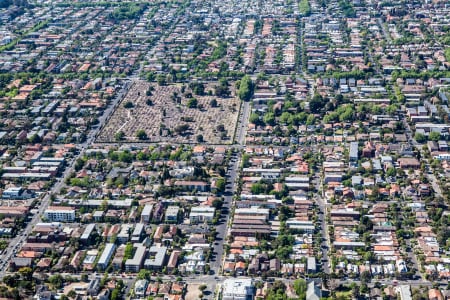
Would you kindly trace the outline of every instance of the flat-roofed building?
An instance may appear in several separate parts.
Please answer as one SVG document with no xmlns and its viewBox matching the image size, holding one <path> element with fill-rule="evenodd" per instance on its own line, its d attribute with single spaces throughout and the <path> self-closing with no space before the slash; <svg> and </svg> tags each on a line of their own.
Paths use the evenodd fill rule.
<svg viewBox="0 0 450 300">
<path fill-rule="evenodd" d="M 5 189 L 2 194 L 2 198 L 4 199 L 8 199 L 21 200 L 28 199 L 33 197 L 33 193 L 31 193 L 27 191 L 21 187 L 10 187 L 12 188 Z"/>
<path fill-rule="evenodd" d="M 112 265 L 113 269 L 117 271 L 121 271 L 123 266 L 124 255 L 125 251 L 126 245 L 122 244 L 123 245 L 118 246 L 114 257 L 112 263 Z"/>
<path fill-rule="evenodd" d="M 190 213 L 189 217 L 191 225 L 192 224 L 194 224 L 206 222 L 210 222 L 213 220 L 215 213 L 215 209 L 214 207 L 204 206 L 200 206 L 196 207 L 192 207 Z"/>
<path fill-rule="evenodd" d="M 92 233 L 96 227 L 96 224 L 94 223 L 90 224 L 88 224 L 85 229 L 83 233 L 80 238 L 80 241 L 85 244 L 88 243 Z"/>
<path fill-rule="evenodd" d="M 308 273 L 315 273 L 317 270 L 316 258 L 313 256 L 308 256 L 307 259 L 307 269 Z"/>
<path fill-rule="evenodd" d="M 44 216 L 48 221 L 53 222 L 71 222 L 75 221 L 75 209 L 71 207 L 57 206 L 50 206 L 44 211 Z"/>
<path fill-rule="evenodd" d="M 178 220 L 178 216 L 180 209 L 178 206 L 168 206 L 165 213 L 165 218 L 166 222 L 177 222 Z"/>
<path fill-rule="evenodd" d="M 121 242 L 123 244 L 128 242 L 130 237 L 130 233 L 133 228 L 133 225 L 131 224 L 122 224 L 120 232 L 117 235 L 117 241 L 120 245 Z"/>
<path fill-rule="evenodd" d="M 360 212 L 355 210 L 349 209 L 332 209 L 330 213 L 332 218 L 335 217 L 350 217 L 354 219 L 359 219 L 360 215 Z"/>
<path fill-rule="evenodd" d="M 251 278 L 231 278 L 227 279 L 223 282 L 222 289 L 222 300 L 252 300 L 254 297 L 254 291 L 253 282 Z"/>
<path fill-rule="evenodd" d="M 409 285 L 402 285 L 395 287 L 396 292 L 399 294 L 401 300 L 412 300 L 411 290 Z"/>
<path fill-rule="evenodd" d="M 251 207 L 249 208 L 241 208 L 235 209 L 235 218 L 237 218 L 241 217 L 245 218 L 245 216 L 263 216 L 266 221 L 269 217 L 269 213 L 270 213 L 269 209 L 257 207 Z"/>
<path fill-rule="evenodd" d="M 152 218 L 153 204 L 146 204 L 143 209 L 141 215 L 141 222 L 145 223 L 149 223 L 150 222 Z"/>
<path fill-rule="evenodd" d="M 125 265 L 125 270 L 128 272 L 139 272 L 139 271 L 142 267 L 146 254 L 146 247 L 142 245 L 136 245 L 135 243 L 134 247 L 136 248 L 133 258 L 129 259 L 126 260 Z"/>
<path fill-rule="evenodd" d="M 144 231 L 145 231 L 144 224 L 140 223 L 137 223 L 133 231 L 131 236 L 131 240 L 133 243 L 138 242 L 140 242 L 142 238 Z"/>
<path fill-rule="evenodd" d="M 315 227 L 312 221 L 306 220 L 302 220 L 293 218 L 287 220 L 286 223 L 287 228 L 291 229 L 296 230 L 307 233 L 314 233 Z"/>
<path fill-rule="evenodd" d="M 155 270 L 159 271 L 162 270 L 163 266 L 165 265 L 166 257 L 167 247 L 152 246 L 149 250 L 149 254 L 150 258 L 146 259 L 144 263 L 144 267 L 147 269 L 151 270 Z"/>
<path fill-rule="evenodd" d="M 350 143 L 349 156 L 349 160 L 352 161 L 358 161 L 358 142 L 352 142 Z"/>
<path fill-rule="evenodd" d="M 325 173 L 324 179 L 324 183 L 329 184 L 327 183 L 334 182 L 341 182 L 343 177 L 343 173 Z"/>
<path fill-rule="evenodd" d="M 170 256 L 169 260 L 167 264 L 167 271 L 170 272 L 174 271 L 177 266 L 179 255 L 180 257 L 181 251 L 179 250 L 173 250 Z"/>
<path fill-rule="evenodd" d="M 137 280 L 134 287 L 134 292 L 136 297 L 145 297 L 148 284 L 148 281 L 144 279 L 140 279 L 142 280 Z"/>
<path fill-rule="evenodd" d="M 114 253 L 116 247 L 115 244 L 111 243 L 107 243 L 101 255 L 97 264 L 97 268 L 101 271 L 105 270 L 107 268 L 110 261 Z"/>
<path fill-rule="evenodd" d="M 365 243 L 363 242 L 339 242 L 335 241 L 334 243 L 333 241 L 333 246 L 337 249 L 349 249 L 360 248 L 365 247 Z"/>
</svg>

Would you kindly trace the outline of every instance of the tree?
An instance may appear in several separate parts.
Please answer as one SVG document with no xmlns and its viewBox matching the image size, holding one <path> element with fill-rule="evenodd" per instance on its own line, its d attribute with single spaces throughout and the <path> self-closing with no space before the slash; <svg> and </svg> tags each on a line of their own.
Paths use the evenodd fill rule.
<svg viewBox="0 0 450 300">
<path fill-rule="evenodd" d="M 420 133 L 416 132 L 418 133 L 415 133 L 414 138 L 418 143 L 424 143 L 426 140 L 426 136 L 424 134 Z"/>
<path fill-rule="evenodd" d="M 124 105 L 124 108 L 130 109 L 128 108 L 133 108 L 134 105 L 133 104 L 131 101 L 127 101 Z"/>
<path fill-rule="evenodd" d="M 206 291 L 207 285 L 205 284 L 203 284 L 199 286 L 198 289 L 203 292 L 205 289 Z"/>
<path fill-rule="evenodd" d="M 217 107 L 217 103 L 218 104 L 216 99 L 212 99 L 210 102 L 210 106 L 213 107 Z"/>
<path fill-rule="evenodd" d="M 129 242 L 128 242 L 125 247 L 124 254 L 124 261 L 126 261 L 128 259 L 132 258 L 133 254 L 133 244 Z"/>
<path fill-rule="evenodd" d="M 313 125 L 315 123 L 315 119 L 314 115 L 311 114 L 310 116 L 309 114 L 306 120 L 306 125 Z"/>
<path fill-rule="evenodd" d="M 375 256 L 373 252 L 372 251 L 368 251 L 364 253 L 363 257 L 365 261 L 373 262 L 372 261 L 374 260 Z"/>
<path fill-rule="evenodd" d="M 266 298 L 268 300 L 287 300 L 286 287 L 286 285 L 280 280 L 276 280 L 268 291 Z"/>
<path fill-rule="evenodd" d="M 306 294 L 307 286 L 306 281 L 303 279 L 296 279 L 293 284 L 294 289 L 297 295 L 298 295 L 298 299 L 304 299 L 306 298 Z"/>
<path fill-rule="evenodd" d="M 192 98 L 188 100 L 187 105 L 188 108 L 196 108 L 198 104 L 198 100 L 196 98 Z"/>
<path fill-rule="evenodd" d="M 212 201 L 212 206 L 216 209 L 221 209 L 223 204 L 223 200 L 221 198 L 217 198 Z"/>
<path fill-rule="evenodd" d="M 19 273 L 20 273 L 24 280 L 29 280 L 27 281 L 31 280 L 32 275 L 33 271 L 30 267 L 23 267 L 19 269 Z"/>
<path fill-rule="evenodd" d="M 288 112 L 283 112 L 280 117 L 280 122 L 283 124 L 287 124 L 292 123 L 289 121 L 293 120 L 291 118 L 291 114 Z"/>
<path fill-rule="evenodd" d="M 396 169 L 393 167 L 389 167 L 386 172 L 386 176 L 390 177 L 394 177 L 396 174 Z"/>
<path fill-rule="evenodd" d="M 301 14 L 305 16 L 309 16 L 311 13 L 311 8 L 308 0 L 301 0 L 299 3 L 298 7 L 300 14 Z"/>
<path fill-rule="evenodd" d="M 53 275 L 48 278 L 48 282 L 54 287 L 57 289 L 61 288 L 63 286 L 64 280 L 62 276 L 63 275 L 58 274 L 54 274 L 56 275 Z"/>
<path fill-rule="evenodd" d="M 225 190 L 226 182 L 224 178 L 219 178 L 216 182 L 216 187 L 219 192 L 224 192 Z"/>
<path fill-rule="evenodd" d="M 120 292 L 119 290 L 115 288 L 111 293 L 111 298 L 109 299 L 114 300 L 119 300 L 120 298 Z"/>
<path fill-rule="evenodd" d="M 398 109 L 397 105 L 393 104 L 389 105 L 386 109 L 387 113 L 391 115 L 393 115 Z"/>
<path fill-rule="evenodd" d="M 190 87 L 195 95 L 204 95 L 205 89 L 204 84 L 199 82 L 192 82 L 190 85 Z"/>
<path fill-rule="evenodd" d="M 142 269 L 141 269 L 138 274 L 137 277 L 139 279 L 145 279 L 149 281 L 150 281 L 151 277 L 151 272 L 150 270 Z"/>
<path fill-rule="evenodd" d="M 6 275 L 3 279 L 3 283 L 10 287 L 16 287 L 20 278 L 19 275 L 15 274 L 13 275 Z"/>
<path fill-rule="evenodd" d="M 215 95 L 219 97 L 226 97 L 230 96 L 231 92 L 230 91 L 227 80 L 225 78 L 221 78 L 219 81 L 219 85 L 217 86 L 215 86 Z"/>
<path fill-rule="evenodd" d="M 244 153 L 242 156 L 242 167 L 245 168 L 246 168 L 250 166 L 250 156 L 248 154 Z"/>
<path fill-rule="evenodd" d="M 166 76 L 162 74 L 159 74 L 157 77 L 157 82 L 159 86 L 162 86 L 166 85 Z"/>
<path fill-rule="evenodd" d="M 263 119 L 264 123 L 268 124 L 269 125 L 273 125 L 271 126 L 275 125 L 275 116 L 273 112 L 268 112 L 264 115 Z"/>
<path fill-rule="evenodd" d="M 282 205 L 280 208 L 278 217 L 280 221 L 285 221 L 291 217 L 293 217 L 293 211 L 286 205 Z M 286 245 L 285 242 L 282 243 Z M 284 241 L 286 240 L 282 240 Z"/>
<path fill-rule="evenodd" d="M 325 102 L 321 94 L 315 93 L 311 101 L 309 103 L 309 108 L 312 113 L 317 113 L 324 107 L 325 103 Z"/>
<path fill-rule="evenodd" d="M 140 161 L 148 160 L 148 156 L 145 152 L 141 151 L 139 151 L 136 155 L 136 159 Z"/>
<path fill-rule="evenodd" d="M 441 134 L 438 132 L 433 131 L 429 133 L 429 140 L 432 141 L 439 141 L 441 137 Z"/>
<path fill-rule="evenodd" d="M 204 142 L 204 138 L 203 135 L 199 134 L 196 138 L 198 143 L 200 143 Z"/>
<path fill-rule="evenodd" d="M 114 20 L 130 20 L 135 19 L 144 11 L 147 6 L 146 4 L 142 4 L 132 3 L 133 4 L 123 5 L 118 7 L 114 9 L 111 13 L 109 17 Z"/>
<path fill-rule="evenodd" d="M 41 142 L 41 138 L 38 136 L 40 135 L 34 134 L 29 138 L 29 142 L 33 144 Z"/>
<path fill-rule="evenodd" d="M 241 80 L 239 84 L 238 96 L 241 100 L 245 101 L 249 101 L 253 95 L 254 89 L 254 85 L 250 77 L 251 76 L 245 75 Z"/>
<path fill-rule="evenodd" d="M 70 290 L 67 295 L 69 298 L 73 299 L 77 297 L 77 295 L 75 291 L 74 290 Z"/>
<path fill-rule="evenodd" d="M 284 259 L 288 259 L 290 255 L 293 251 L 293 250 L 292 246 L 283 246 L 285 247 L 280 247 L 275 250 L 275 254 L 277 258 Z"/>
<path fill-rule="evenodd" d="M 148 138 L 147 134 L 146 134 L 145 130 L 140 129 L 140 131 L 139 129 L 136 133 L 136 137 L 140 140 L 147 140 Z"/>
<path fill-rule="evenodd" d="M 256 125 L 260 123 L 260 116 L 256 113 L 252 113 L 249 118 L 249 122 Z"/>
<path fill-rule="evenodd" d="M 124 139 L 125 135 L 123 131 L 118 131 L 114 136 L 116 141 L 120 141 Z"/>
<path fill-rule="evenodd" d="M 182 124 L 175 127 L 174 131 L 179 134 L 185 134 L 189 129 L 189 125 L 187 124 Z"/>
</svg>

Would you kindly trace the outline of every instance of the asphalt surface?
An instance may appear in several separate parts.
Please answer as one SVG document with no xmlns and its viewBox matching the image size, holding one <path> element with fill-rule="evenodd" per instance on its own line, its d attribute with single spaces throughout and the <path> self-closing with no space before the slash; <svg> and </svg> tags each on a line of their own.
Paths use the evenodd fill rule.
<svg viewBox="0 0 450 300">
<path fill-rule="evenodd" d="M 243 102 L 240 114 L 238 119 L 238 123 L 235 136 L 238 146 L 234 148 L 236 149 L 231 156 L 226 176 L 226 189 L 223 197 L 224 199 L 221 216 L 219 223 L 216 227 L 216 239 L 213 246 L 213 257 L 210 261 L 210 268 L 211 272 L 210 276 L 214 276 L 215 278 L 209 278 L 216 286 L 217 282 L 217 276 L 221 273 L 221 269 L 223 261 L 224 248 L 224 244 L 227 234 L 228 225 L 230 218 L 230 214 L 233 207 L 233 196 L 236 195 L 237 190 L 238 174 L 242 153 L 242 149 L 245 145 L 245 137 L 250 111 L 250 102 Z"/>
<path fill-rule="evenodd" d="M 319 208 L 320 213 L 319 216 L 321 234 L 322 240 L 320 244 L 322 253 L 321 258 L 322 269 L 324 273 L 329 274 L 331 273 L 330 268 L 330 263 L 328 252 L 330 248 L 330 242 L 328 232 L 328 228 L 326 220 L 327 210 L 327 205 L 322 197 L 318 196 L 316 199 L 316 202 Z"/>
</svg>

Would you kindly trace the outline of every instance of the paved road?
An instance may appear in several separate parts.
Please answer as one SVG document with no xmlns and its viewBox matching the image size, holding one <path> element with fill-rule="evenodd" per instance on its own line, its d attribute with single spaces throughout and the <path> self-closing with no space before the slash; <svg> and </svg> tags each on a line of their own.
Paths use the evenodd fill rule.
<svg viewBox="0 0 450 300">
<path fill-rule="evenodd" d="M 391 38 L 390 33 L 387 32 L 382 19 L 380 18 L 378 18 L 377 21 L 378 21 L 378 25 L 379 25 L 382 31 L 383 35 L 388 43 L 389 44 L 393 43 Z"/>
<path fill-rule="evenodd" d="M 328 211 L 327 206 L 324 199 L 320 196 L 315 199 L 320 211 L 319 218 L 321 230 L 321 234 L 322 240 L 320 244 L 321 245 L 322 259 L 322 268 L 324 273 L 329 274 L 331 273 L 330 266 L 331 262 L 329 258 L 328 252 L 330 248 L 329 236 L 328 233 L 328 225 L 326 221 L 326 216 Z"/>
<path fill-rule="evenodd" d="M 330 267 L 331 262 L 329 258 L 330 241 L 328 231 L 328 226 L 326 218 L 328 211 L 328 204 L 324 198 L 323 191 L 323 185 L 322 178 L 320 173 L 316 172 L 314 175 L 312 182 L 314 184 L 317 191 L 317 195 L 313 198 L 319 209 L 319 214 L 318 218 L 320 225 L 321 237 L 322 239 L 320 243 L 320 250 L 322 253 L 321 257 L 322 269 L 324 273 L 328 274 L 332 273 Z M 313 151 L 322 151 L 316 147 Z M 318 163 L 318 168 L 322 167 Z"/>
<path fill-rule="evenodd" d="M 418 279 L 423 280 L 422 274 L 420 273 L 419 264 L 417 260 L 417 258 L 413 250 L 413 247 L 411 243 L 411 239 L 406 239 L 405 241 L 409 251 L 407 251 L 407 255 L 409 260 L 414 266 L 415 270 L 416 269 L 415 275 L 416 277 L 414 278 L 420 278 Z"/>
<path fill-rule="evenodd" d="M 443 194 L 438 182 L 438 181 L 435 175 L 433 174 L 429 174 L 429 172 L 426 176 L 428 177 L 429 181 L 430 182 L 432 186 L 434 191 L 435 191 L 436 195 L 442 198 L 443 198 Z"/>
<path fill-rule="evenodd" d="M 422 149 L 423 145 L 423 144 L 418 143 L 414 138 L 412 135 L 412 130 L 409 124 L 406 119 L 406 115 L 402 120 L 405 128 L 405 132 L 407 137 L 410 144 L 418 150 L 420 151 L 422 159 L 424 156 Z M 443 194 L 439 184 L 439 182 L 435 175 L 431 173 L 425 173 L 425 175 L 428 179 L 433 188 L 434 192 L 435 192 L 436 196 L 443 198 Z"/>
<path fill-rule="evenodd" d="M 239 159 L 237 158 L 239 154 L 235 153 L 232 157 L 232 161 L 230 167 L 228 171 L 226 189 L 220 222 L 216 227 L 216 240 L 213 247 L 214 256 L 210 263 L 211 270 L 213 271 L 214 275 L 218 275 L 221 271 L 222 260 L 223 260 L 224 245 L 227 235 L 227 226 L 230 218 L 230 214 L 232 207 L 233 200 L 233 196 L 236 192 L 237 187 L 236 185 L 237 173 L 239 165 Z"/>
<path fill-rule="evenodd" d="M 238 124 L 236 130 L 236 140 L 239 145 L 235 148 L 239 151 L 233 152 L 227 173 L 226 189 L 224 199 L 220 224 L 216 226 L 216 231 L 217 233 L 215 242 L 213 248 L 214 255 L 210 262 L 210 267 L 214 275 L 218 275 L 221 271 L 224 250 L 223 248 L 225 240 L 227 236 L 227 229 L 233 204 L 233 195 L 235 195 L 237 191 L 237 185 L 238 173 L 242 152 L 240 151 L 245 145 L 245 138 L 250 112 L 250 102 L 243 102 L 240 114 L 238 120 Z"/>
<path fill-rule="evenodd" d="M 431 286 L 435 283 L 437 283 L 441 285 L 447 285 L 447 283 L 440 281 L 442 282 L 436 281 L 438 282 L 432 282 L 424 280 L 405 280 L 385 279 L 372 279 L 372 281 L 368 284 L 369 288 L 370 288 L 374 287 L 376 283 L 379 283 L 383 285 L 400 285 L 421 286 Z M 335 279 L 336 280 L 341 284 L 350 284 L 356 282 L 356 283 L 360 283 L 360 279 L 358 278 L 354 278 L 356 279 L 347 279 L 343 280 Z"/>
<path fill-rule="evenodd" d="M 248 123 L 249 118 L 251 109 L 250 108 L 250 102 L 243 102 L 238 122 L 238 126 L 236 131 L 236 139 L 237 143 L 241 146 L 245 146 L 245 139 Z"/>
</svg>

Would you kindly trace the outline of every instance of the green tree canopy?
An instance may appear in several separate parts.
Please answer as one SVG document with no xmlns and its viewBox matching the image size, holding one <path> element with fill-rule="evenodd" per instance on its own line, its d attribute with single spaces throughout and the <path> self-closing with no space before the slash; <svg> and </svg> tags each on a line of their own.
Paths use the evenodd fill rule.
<svg viewBox="0 0 450 300">
<path fill-rule="evenodd" d="M 249 101 L 253 95 L 254 91 L 254 84 L 250 77 L 251 76 L 245 75 L 240 81 L 239 85 L 238 96 L 241 100 L 245 101 Z"/>
<path fill-rule="evenodd" d="M 265 114 L 263 118 L 264 123 L 266 123 L 268 125 L 273 125 L 271 126 L 275 125 L 275 116 L 273 112 L 269 112 Z"/>
<path fill-rule="evenodd" d="M 144 140 L 148 139 L 148 137 L 145 131 L 146 130 L 140 129 L 142 130 L 138 130 L 136 133 L 136 137 L 140 140 Z"/>
<path fill-rule="evenodd" d="M 424 143 L 426 141 L 426 137 L 425 135 L 420 133 L 416 133 L 414 136 L 415 140 L 419 143 Z"/>
<path fill-rule="evenodd" d="M 219 192 L 224 192 L 225 190 L 226 182 L 224 178 L 219 178 L 216 182 L 216 187 Z"/>
<path fill-rule="evenodd" d="M 434 141 L 439 141 L 441 137 L 441 134 L 438 132 L 432 131 L 434 132 L 430 132 L 429 135 L 429 140 Z"/>
</svg>

